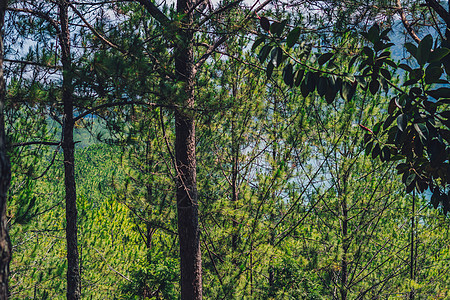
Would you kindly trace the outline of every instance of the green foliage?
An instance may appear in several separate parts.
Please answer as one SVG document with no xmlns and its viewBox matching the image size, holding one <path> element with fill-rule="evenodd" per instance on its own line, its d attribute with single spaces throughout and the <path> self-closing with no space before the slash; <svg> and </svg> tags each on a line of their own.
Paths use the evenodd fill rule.
<svg viewBox="0 0 450 300">
<path fill-rule="evenodd" d="M 402 174 L 402 180 L 408 192 L 415 190 L 423 192 L 429 189 L 432 193 L 431 204 L 436 208 L 440 205 L 445 215 L 450 209 L 450 202 L 446 193 L 448 183 L 447 168 L 447 154 L 448 140 L 446 132 L 448 131 L 446 104 L 446 98 L 450 97 L 446 87 L 442 87 L 438 85 L 448 85 L 448 71 L 445 67 L 444 61 L 450 52 L 447 48 L 437 47 L 433 50 L 433 45 L 437 45 L 431 35 L 427 35 L 421 41 L 417 47 L 411 43 L 405 45 L 408 51 L 417 63 L 415 68 L 403 64 L 399 66 L 406 72 L 408 80 L 404 81 L 402 89 L 393 84 L 395 88 L 384 124 L 382 132 L 373 132 L 368 140 L 375 139 L 379 140 L 383 135 L 387 135 L 375 146 L 383 145 L 389 155 L 380 156 L 385 160 L 402 160 L 397 166 L 398 174 Z M 384 48 L 390 45 L 383 42 L 381 37 L 371 41 L 375 52 L 377 46 Z M 390 53 L 380 60 L 380 67 L 388 61 Z M 372 156 L 376 157 L 381 153 L 372 147 Z M 376 81 L 379 75 L 373 71 L 372 76 Z M 393 122 L 396 118 L 397 122 Z"/>
<path fill-rule="evenodd" d="M 407 78 L 400 85 L 391 53 L 388 29 L 375 25 L 362 34 L 364 41 L 346 28 L 349 16 L 358 17 L 358 7 L 332 8 L 338 19 L 327 24 L 327 15 L 308 12 L 278 17 L 276 10 L 258 18 L 262 32 L 248 48 L 252 35 L 239 35 L 223 44 L 198 70 L 194 79 L 196 100 L 193 108 L 177 108 L 196 118 L 196 149 L 204 299 L 361 299 L 400 298 L 413 289 L 418 297 L 450 297 L 448 269 L 448 219 L 427 208 L 427 199 L 405 194 L 398 173 L 409 190 L 432 190 L 431 205 L 444 208 L 448 200 L 448 121 L 450 117 L 447 60 L 450 46 L 426 35 L 418 45 L 405 44 L 413 60 L 398 65 Z M 136 2 L 104 4 L 109 13 L 98 18 L 94 27 L 117 46 L 110 48 L 81 25 L 75 41 L 80 48 L 74 58 L 75 112 L 80 113 L 100 104 L 105 106 L 76 123 L 76 165 L 79 248 L 83 299 L 179 299 L 180 275 L 175 196 L 177 173 L 173 165 L 175 130 L 174 106 L 180 105 L 185 97 L 183 84 L 173 76 L 173 42 L 183 39 L 174 35 L 184 17 L 164 8 L 173 21 L 164 29 Z M 14 173 L 9 202 L 14 257 L 11 266 L 11 299 L 65 299 L 65 223 L 62 158 L 59 146 L 34 145 L 10 148 Z M 42 140 L 53 141 L 61 132 L 57 119 L 62 116 L 58 80 L 42 83 L 38 77 L 17 76 L 9 81 L 8 132 L 11 144 Z M 249 13 L 234 3 L 229 14 L 220 11 L 195 24 L 207 30 L 195 32 L 195 60 L 203 47 L 218 40 L 210 31 L 234 33 L 242 17 Z M 58 59 L 58 53 L 36 47 L 26 56 L 45 65 Z M 51 30 L 29 31 L 37 43 L 51 36 Z M 29 25 L 42 26 L 35 18 L 20 18 L 21 35 Z M 87 18 L 94 16 L 90 7 L 78 4 Z M 322 28 L 337 28 L 342 35 L 335 35 Z M 371 17 L 377 13 L 372 6 L 366 11 Z"/>
<path fill-rule="evenodd" d="M 399 174 L 403 175 L 402 180 L 408 192 L 415 190 L 423 192 L 429 189 L 434 193 L 431 201 L 434 207 L 440 206 L 445 214 L 450 210 L 450 200 L 446 192 L 448 183 L 447 168 L 447 119 L 450 115 L 445 109 L 450 96 L 449 89 L 445 86 L 450 84 L 444 77 L 448 76 L 445 62 L 450 52 L 446 47 L 438 47 L 431 35 L 427 35 L 422 39 L 417 47 L 411 43 L 406 43 L 405 47 L 419 66 L 414 69 L 404 63 L 398 66 L 407 72 L 408 78 L 400 88 L 393 80 L 391 68 L 397 68 L 397 64 L 391 60 L 389 48 L 394 45 L 388 36 L 390 28 L 382 30 L 376 23 L 366 32 L 361 33 L 370 45 L 363 47 L 359 55 L 358 71 L 350 76 L 337 69 L 330 77 L 330 70 L 333 71 L 334 57 L 338 57 L 340 53 L 322 53 L 313 63 L 308 59 L 289 54 L 289 48 L 295 47 L 300 36 L 300 27 L 296 27 L 287 34 L 286 40 L 281 36 L 282 30 L 275 34 L 268 29 L 269 36 L 255 40 L 254 49 L 263 44 L 259 56 L 261 63 L 266 60 L 268 51 L 275 45 L 279 45 L 272 50 L 272 57 L 267 66 L 266 73 L 269 79 L 272 75 L 274 70 L 284 62 L 283 77 L 284 83 L 292 88 L 295 82 L 299 83 L 302 96 L 306 97 L 316 90 L 319 96 L 324 97 L 329 104 L 333 103 L 338 92 L 345 101 L 352 101 L 358 87 L 375 95 L 382 89 L 388 92 L 390 86 L 394 87 L 391 101 L 386 119 L 377 123 L 372 131 L 363 125 L 362 127 L 366 132 L 366 154 L 371 154 L 373 159 L 379 157 L 383 161 L 404 161 L 399 167 Z M 294 78 L 292 63 L 286 61 L 294 61 L 298 69 L 304 69 L 303 80 Z M 287 49 L 283 50 L 280 46 L 284 42 Z M 350 66 L 356 62 L 357 58 L 350 61 Z M 325 65 L 329 66 L 327 70 L 319 68 Z M 267 28 L 268 19 L 263 22 Z"/>
<path fill-rule="evenodd" d="M 151 250 L 144 259 L 141 260 L 130 273 L 132 280 L 126 283 L 122 286 L 121 290 L 125 299 L 178 299 L 178 291 L 176 287 L 179 279 L 179 273 L 177 260 L 174 258 L 167 258 L 164 253 L 151 253 L 155 250 Z"/>
</svg>

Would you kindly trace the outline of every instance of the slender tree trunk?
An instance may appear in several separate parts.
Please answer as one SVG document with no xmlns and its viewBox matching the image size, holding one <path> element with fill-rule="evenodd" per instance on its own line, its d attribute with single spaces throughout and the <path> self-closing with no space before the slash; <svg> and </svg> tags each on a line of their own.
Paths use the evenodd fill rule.
<svg viewBox="0 0 450 300">
<path fill-rule="evenodd" d="M 151 141 L 150 132 L 147 137 L 146 148 L 146 171 L 147 169 L 146 175 L 151 174 L 153 170 L 151 169 L 154 165 L 153 154 L 152 156 L 153 152 Z M 146 246 L 148 250 L 150 250 L 152 245 L 152 239 L 154 231 L 154 230 L 151 224 L 147 220 L 146 225 Z M 146 189 L 147 205 L 153 204 L 153 186 L 150 179 L 150 181 L 146 184 Z M 145 218 L 148 218 L 151 217 L 146 215 Z M 149 263 L 151 262 L 150 260 Z"/>
<path fill-rule="evenodd" d="M 73 137 L 74 126 L 73 113 L 73 94 L 72 71 L 70 51 L 70 35 L 68 23 L 68 6 L 65 0 L 59 0 L 59 15 L 61 27 L 61 33 L 59 38 L 61 47 L 61 60 L 63 68 L 63 74 L 62 97 L 64 109 L 63 130 L 63 142 L 62 147 L 64 156 L 66 212 L 66 231 L 68 268 L 67 273 L 67 299 L 71 300 L 80 299 L 81 295 L 81 285 L 79 263 L 79 258 L 77 236 L 77 218 L 76 195 L 76 187 L 74 171 L 75 167 L 74 150 L 75 147 Z"/>
<path fill-rule="evenodd" d="M 411 230 L 410 257 L 410 277 L 411 281 L 415 280 L 415 246 L 414 248 L 415 240 L 415 189 L 413 192 L 412 200 L 412 204 L 411 225 Z M 415 297 L 415 291 L 413 287 L 412 287 L 410 292 L 409 299 L 413 300 Z"/>
<path fill-rule="evenodd" d="M 340 292 L 341 296 L 341 300 L 347 300 L 347 276 L 348 262 L 347 260 L 349 244 L 348 239 L 348 212 L 346 195 L 344 195 L 342 202 L 342 240 L 343 238 L 342 247 L 342 251 L 343 251 L 341 263 L 341 287 Z"/>
<path fill-rule="evenodd" d="M 349 218 L 348 213 L 347 190 L 347 178 L 349 170 L 344 174 L 342 182 L 342 191 L 340 195 L 342 199 L 341 203 L 342 221 L 342 256 L 341 263 L 340 290 L 341 300 L 347 300 L 348 296 L 347 282 L 348 280 L 348 250 L 350 246 L 349 238 L 348 234 Z"/>
<path fill-rule="evenodd" d="M 3 72 L 3 29 L 5 13 L 7 2 L 6 0 L 1 0 L 0 3 L 0 300 L 7 299 L 8 297 L 8 287 L 9 265 L 11 258 L 11 244 L 8 232 L 6 215 L 7 195 L 11 177 L 11 171 L 10 162 L 6 152 L 6 139 L 5 132 L 4 111 L 6 88 Z"/>
<path fill-rule="evenodd" d="M 269 285 L 271 293 L 270 295 L 273 296 L 272 293 L 275 281 L 275 278 L 273 262 L 273 256 L 271 256 L 269 261 L 268 274 Z M 273 211 L 275 203 L 276 193 L 273 189 L 270 202 L 272 207 L 270 214 L 269 221 L 269 227 L 273 224 L 275 219 L 275 215 Z M 275 142 L 272 150 L 272 157 L 273 163 L 277 161 L 278 150 Z M 268 242 L 271 247 L 274 247 L 275 243 L 275 234 L 274 230 L 271 230 L 269 240 Z M 274 102 L 273 113 L 275 119 L 277 115 L 277 100 L 275 97 Z M 274 129 L 272 133 L 274 139 L 276 139 L 277 133 L 276 122 L 273 128 Z M 275 164 L 272 170 L 275 174 L 277 167 Z"/>
<path fill-rule="evenodd" d="M 234 206 L 234 210 L 238 209 L 237 208 L 238 194 L 238 181 L 237 183 L 238 175 L 239 153 L 239 143 L 238 139 L 239 137 L 236 124 L 236 113 L 237 112 L 233 111 L 231 127 L 232 143 L 231 151 L 232 159 L 232 176 L 231 180 L 232 196 L 232 202 Z M 232 224 L 233 229 L 232 238 L 232 249 L 234 252 L 237 248 L 238 238 L 237 227 L 238 229 L 237 217 L 234 213 Z M 233 87 L 232 91 L 233 99 L 237 99 L 237 90 L 236 83 L 233 83 Z"/>
<path fill-rule="evenodd" d="M 275 276 L 273 262 L 273 256 L 271 256 L 269 261 L 268 272 L 268 278 L 270 290 L 271 293 L 270 296 L 275 296 L 273 295 L 273 291 L 275 280 Z M 275 243 L 275 232 L 272 230 L 271 229 L 269 241 L 269 245 L 272 247 L 274 247 Z M 270 215 L 270 225 L 275 220 L 275 216 L 272 212 Z"/>
<path fill-rule="evenodd" d="M 185 85 L 182 98 L 184 109 L 178 109 L 175 113 L 175 132 L 176 136 L 175 147 L 175 154 L 177 174 L 176 192 L 178 219 L 178 230 L 180 246 L 181 292 L 181 300 L 195 300 L 202 299 L 202 273 L 200 243 L 200 233 L 198 219 L 198 199 L 196 179 L 195 115 L 192 109 L 195 103 L 194 94 L 194 81 L 195 71 L 193 57 L 193 32 L 191 28 L 193 17 L 193 7 L 195 0 L 177 0 L 177 13 L 184 16 L 181 21 L 180 34 L 181 39 L 175 50 L 175 67 L 177 80 Z"/>
<path fill-rule="evenodd" d="M 232 186 L 232 202 L 234 206 L 234 210 L 238 209 L 237 208 L 238 194 L 238 185 L 237 181 L 238 175 L 239 152 L 238 143 L 235 130 L 236 131 L 234 119 L 232 122 L 232 160 L 233 158 L 232 167 L 232 176 L 231 180 Z M 238 240 L 238 235 L 237 230 L 238 226 L 236 213 L 234 214 L 232 224 L 233 229 L 232 238 L 232 249 L 234 252 L 237 248 Z"/>
</svg>

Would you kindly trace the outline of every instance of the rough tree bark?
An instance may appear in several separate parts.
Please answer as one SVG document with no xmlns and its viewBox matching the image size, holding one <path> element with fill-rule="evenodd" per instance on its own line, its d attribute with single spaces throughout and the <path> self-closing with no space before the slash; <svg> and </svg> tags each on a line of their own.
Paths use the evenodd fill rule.
<svg viewBox="0 0 450 300">
<path fill-rule="evenodd" d="M 182 99 L 184 108 L 175 110 L 175 131 L 176 135 L 175 148 L 175 155 L 177 174 L 176 192 L 178 219 L 178 228 L 180 248 L 181 292 L 181 298 L 185 300 L 202 299 L 202 274 L 200 240 L 200 233 L 198 221 L 198 198 L 196 178 L 196 172 L 195 117 L 192 109 L 195 103 L 194 92 L 194 81 L 195 71 L 193 53 L 194 52 L 192 23 L 193 19 L 193 7 L 196 1 L 190 0 L 177 0 L 177 14 L 184 15 L 180 29 L 181 42 L 177 44 L 175 55 L 175 68 L 177 80 L 183 83 Z"/>
<path fill-rule="evenodd" d="M 193 109 L 195 104 L 194 87 L 194 81 L 196 72 L 217 48 L 227 40 L 230 35 L 223 35 L 213 44 L 209 46 L 207 51 L 202 55 L 198 61 L 194 63 L 194 36 L 193 15 L 195 6 L 200 1 L 190 0 L 177 0 L 177 14 L 182 17 L 179 23 L 171 21 L 167 16 L 163 14 L 151 0 L 136 0 L 162 25 L 168 28 L 178 27 L 175 34 L 168 33 L 168 39 L 176 45 L 174 53 L 175 57 L 175 69 L 177 82 L 182 83 L 183 89 L 177 96 L 179 108 L 175 109 L 175 166 L 177 174 L 176 193 L 178 220 L 178 230 L 180 246 L 181 292 L 181 300 L 195 300 L 202 299 L 202 274 L 200 240 L 200 232 L 198 220 L 198 198 L 196 176 L 195 114 Z M 257 13 L 273 0 L 266 0 L 252 11 Z M 243 26 L 251 19 L 251 14 L 240 24 Z"/>
<path fill-rule="evenodd" d="M 348 228 L 349 222 L 347 202 L 347 197 L 344 190 L 344 193 L 341 204 L 342 214 L 342 249 L 341 270 L 341 274 L 340 278 L 341 284 L 340 288 L 341 300 L 346 300 L 348 297 L 348 290 L 347 286 L 348 276 L 348 250 L 350 246 L 348 234 Z"/>
<path fill-rule="evenodd" d="M 77 218 L 76 195 L 76 188 L 74 170 L 75 166 L 73 133 L 74 129 L 73 104 L 73 94 L 72 71 L 70 51 L 70 39 L 68 9 L 68 3 L 64 0 L 58 1 L 60 25 L 61 29 L 59 39 L 61 50 L 61 61 L 63 68 L 62 101 L 64 109 L 63 124 L 63 137 L 62 146 L 64 157 L 66 213 L 66 231 L 67 253 L 68 268 L 67 273 L 67 299 L 71 300 L 80 299 L 81 295 L 81 284 L 79 264 L 79 258 L 77 238 Z"/>
<path fill-rule="evenodd" d="M 11 244 L 8 232 L 6 214 L 7 198 L 7 194 L 11 178 L 11 171 L 10 162 L 6 152 L 6 142 L 4 116 L 4 109 L 6 89 L 5 80 L 3 74 L 3 29 L 5 13 L 7 4 L 7 0 L 1 0 L 0 3 L 0 300 L 8 299 L 8 287 L 9 265 L 11 258 Z"/>
<path fill-rule="evenodd" d="M 233 209 L 235 210 L 237 209 L 238 193 L 238 180 L 239 148 L 239 144 L 238 139 L 239 137 L 236 126 L 236 113 L 234 110 L 233 112 L 231 124 L 232 145 L 231 149 L 232 163 L 232 174 L 231 180 L 232 196 L 231 200 L 233 204 Z M 236 215 L 234 214 L 232 224 L 233 228 L 232 241 L 232 249 L 234 252 L 237 248 L 238 240 L 238 234 L 237 230 L 238 226 Z M 233 82 L 232 93 L 233 99 L 237 99 L 237 91 L 236 82 Z"/>
</svg>

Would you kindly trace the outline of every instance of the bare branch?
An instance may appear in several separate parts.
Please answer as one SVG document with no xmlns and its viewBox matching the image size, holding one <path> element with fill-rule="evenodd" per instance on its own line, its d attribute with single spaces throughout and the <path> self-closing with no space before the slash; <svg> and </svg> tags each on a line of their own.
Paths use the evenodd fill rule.
<svg viewBox="0 0 450 300">
<path fill-rule="evenodd" d="M 62 139 L 60 143 L 60 144 L 54 151 L 53 156 L 51 161 L 45 170 L 38 176 L 33 178 L 33 180 L 36 180 L 42 178 L 50 169 L 53 164 L 54 164 L 55 160 L 60 148 L 61 143 L 62 145 Z"/>
<path fill-rule="evenodd" d="M 98 38 L 103 42 L 109 46 L 119 51 L 124 54 L 127 54 L 125 50 L 122 49 L 118 46 L 112 42 L 110 41 L 101 34 L 85 19 L 83 15 L 73 4 L 69 2 L 69 4 L 72 9 L 85 24 L 97 38 Z"/>
<path fill-rule="evenodd" d="M 420 39 L 415 32 L 411 25 L 406 18 L 406 17 L 405 13 L 401 4 L 401 0 L 397 0 L 397 11 L 400 16 L 402 22 L 409 35 L 418 43 L 420 43 L 421 40 Z"/>
<path fill-rule="evenodd" d="M 431 7 L 444 21 L 449 29 L 450 27 L 450 14 L 448 11 L 447 12 L 443 6 L 441 6 L 439 2 L 435 0 L 426 0 L 427 5 Z"/>
<path fill-rule="evenodd" d="M 121 277 L 128 281 L 132 281 L 128 277 L 116 270 L 111 266 L 108 264 L 106 258 L 101 254 L 99 250 L 94 247 L 91 246 L 101 257 L 109 269 L 117 274 Z"/>
<path fill-rule="evenodd" d="M 45 20 L 51 24 L 54 28 L 56 30 L 57 34 L 60 34 L 59 22 L 52 18 L 47 14 L 44 13 L 40 11 L 30 9 L 22 8 L 8 7 L 7 10 L 9 11 L 23 13 L 27 13 L 38 17 Z"/>
</svg>

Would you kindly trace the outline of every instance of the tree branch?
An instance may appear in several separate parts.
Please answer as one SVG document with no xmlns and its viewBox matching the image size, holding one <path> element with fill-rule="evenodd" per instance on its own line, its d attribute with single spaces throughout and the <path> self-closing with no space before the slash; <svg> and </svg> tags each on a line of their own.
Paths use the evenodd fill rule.
<svg viewBox="0 0 450 300">
<path fill-rule="evenodd" d="M 421 40 L 420 39 L 415 32 L 411 25 L 406 18 L 403 8 L 401 4 L 401 0 L 397 0 L 397 11 L 400 16 L 402 22 L 405 28 L 411 37 L 418 43 L 420 43 Z"/>
<path fill-rule="evenodd" d="M 6 9 L 9 11 L 23 13 L 28 13 L 32 15 L 36 16 L 45 20 L 50 23 L 55 30 L 56 30 L 57 34 L 60 34 L 61 31 L 60 30 L 58 22 L 52 18 L 48 15 L 42 12 L 35 10 L 25 8 L 21 8 L 9 7 Z"/>
<path fill-rule="evenodd" d="M 25 142 L 13 144 L 12 143 L 11 147 L 17 147 L 33 145 L 45 145 L 58 146 L 62 143 L 61 142 L 57 142 L 43 141 L 31 141 L 29 142 Z"/>
<path fill-rule="evenodd" d="M 144 6 L 149 13 L 159 22 L 164 26 L 170 26 L 171 22 L 171 20 L 157 8 L 155 4 L 149 0 L 137 0 L 140 4 Z"/>
<path fill-rule="evenodd" d="M 72 3 L 68 2 L 73 11 L 74 11 L 83 22 L 91 31 L 93 34 L 103 42 L 109 46 L 119 51 L 124 54 L 127 54 L 127 52 L 119 47 L 119 46 L 113 43 L 106 38 L 101 34 L 85 19 L 83 15 Z"/>
<path fill-rule="evenodd" d="M 209 47 L 206 51 L 200 58 L 195 65 L 195 70 L 196 70 L 202 66 L 204 62 L 208 59 L 215 50 L 227 40 L 230 34 L 226 35 L 224 35 L 217 40 L 214 44 Z M 254 10 L 245 17 L 241 24 L 237 29 L 233 31 L 233 33 L 237 32 L 242 29 L 253 16 L 253 14 L 255 14 L 269 4 L 272 0 L 266 0 Z"/>
<path fill-rule="evenodd" d="M 227 5 L 223 7 L 219 8 L 211 13 L 202 20 L 199 23 L 197 27 L 199 27 L 205 23 L 213 17 L 214 15 L 219 14 L 224 11 L 237 5 L 243 1 L 244 0 L 239 0 L 232 2 Z"/>
<path fill-rule="evenodd" d="M 38 176 L 33 178 L 33 180 L 36 180 L 41 178 L 49 171 L 51 167 L 54 163 L 57 155 L 59 151 L 60 147 L 62 143 L 62 139 L 58 146 L 54 151 L 54 153 L 51 161 L 47 167 L 42 173 L 42 174 Z"/>
<path fill-rule="evenodd" d="M 139 105 L 151 107 L 161 107 L 170 108 L 174 108 L 178 107 L 174 105 L 169 105 L 153 103 L 149 103 L 141 101 L 120 101 L 122 102 L 117 102 L 107 103 L 97 106 L 87 110 L 76 117 L 74 118 L 74 122 L 75 122 L 96 111 L 105 108 L 128 105 Z"/>
<path fill-rule="evenodd" d="M 128 281 L 132 281 L 128 277 L 116 270 L 111 266 L 108 263 L 105 257 L 101 254 L 99 250 L 94 247 L 91 246 L 91 248 L 95 250 L 100 256 L 109 269 L 117 274 L 121 277 Z"/>
<path fill-rule="evenodd" d="M 449 29 L 450 27 L 450 13 L 447 11 L 446 11 L 444 7 L 440 5 L 438 1 L 434 0 L 426 0 L 426 3 L 434 10 L 435 10 L 438 15 L 443 19 L 446 24 Z"/>
<path fill-rule="evenodd" d="M 4 62 L 19 64 L 31 65 L 36 66 L 47 68 L 55 69 L 60 70 L 62 69 L 62 66 L 52 65 L 48 65 L 36 62 L 30 61 L 19 60 L 9 59 L 4 59 Z"/>
</svg>

